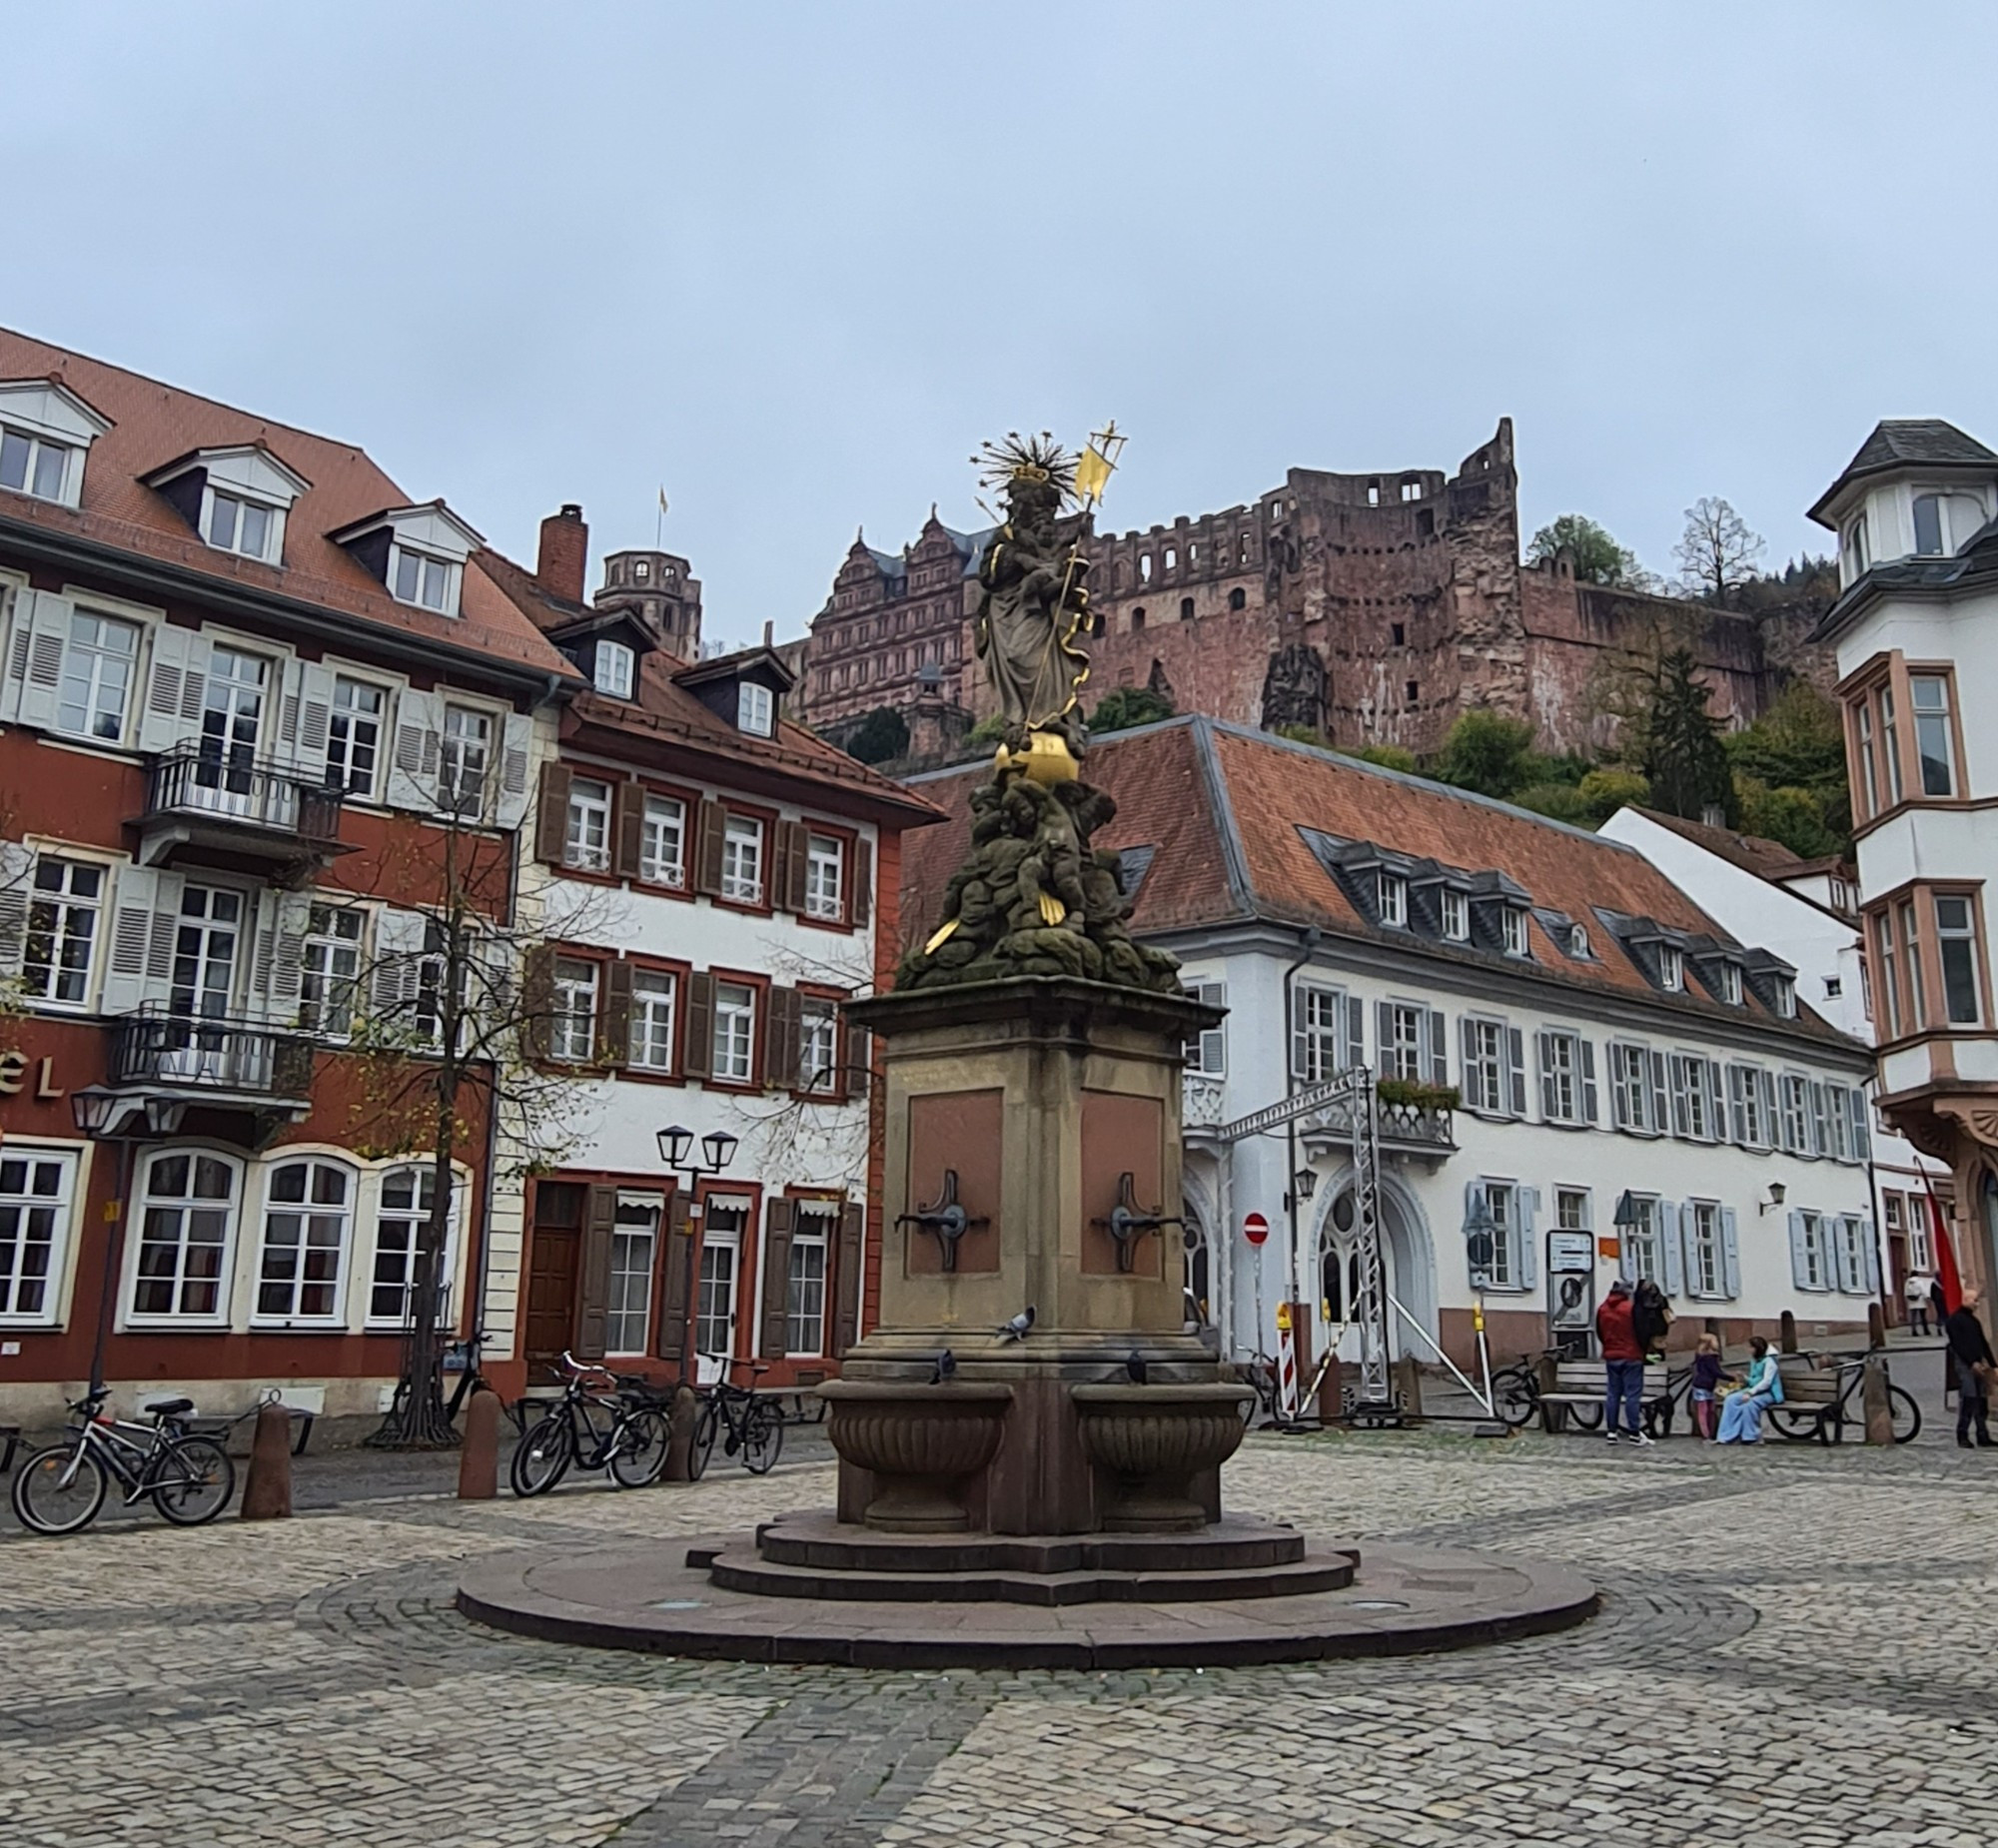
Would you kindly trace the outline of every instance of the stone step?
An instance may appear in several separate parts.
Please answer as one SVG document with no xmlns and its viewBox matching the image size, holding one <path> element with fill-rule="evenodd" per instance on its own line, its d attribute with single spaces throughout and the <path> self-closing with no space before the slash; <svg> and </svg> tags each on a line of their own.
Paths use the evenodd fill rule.
<svg viewBox="0 0 1998 1848">
<path fill-rule="evenodd" d="M 900 1534 L 878 1531 L 821 1514 L 790 1515 L 760 1525 L 756 1532 L 756 1549 L 771 1563 L 826 1570 L 883 1572 L 898 1575 L 957 1572 L 1029 1574 L 1263 1569 L 1300 1562 L 1306 1554 L 1305 1536 L 1294 1528 L 1264 1521 L 1225 1519 L 1190 1532 L 1017 1535 L 974 1533 Z"/>
<path fill-rule="evenodd" d="M 1089 1569 L 1043 1572 L 992 1569 L 943 1571 L 854 1570 L 784 1564 L 747 1549 L 725 1548 L 708 1563 L 711 1582 L 723 1590 L 797 1599 L 870 1602 L 1005 1603 L 1052 1607 L 1112 1602 L 1154 1604 L 1288 1597 L 1344 1589 L 1352 1583 L 1359 1555 L 1344 1551 L 1306 1555 L 1292 1562 L 1262 1567 L 1148 1571 Z"/>
</svg>

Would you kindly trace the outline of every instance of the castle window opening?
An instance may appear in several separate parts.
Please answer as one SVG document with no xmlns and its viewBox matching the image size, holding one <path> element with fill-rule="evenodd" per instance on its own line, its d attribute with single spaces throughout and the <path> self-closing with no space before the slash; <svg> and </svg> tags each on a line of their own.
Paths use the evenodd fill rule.
<svg viewBox="0 0 1998 1848">
<path fill-rule="evenodd" d="M 1189 596 L 1181 599 L 1179 612 L 1181 620 L 1185 621 L 1194 619 L 1195 613 L 1195 599 Z"/>
<path fill-rule="evenodd" d="M 1132 611 L 1131 620 L 1131 632 L 1137 632 L 1143 630 L 1146 622 L 1146 609 L 1140 605 Z"/>
<path fill-rule="evenodd" d="M 1418 680 L 1408 680 L 1405 687 L 1406 703 L 1412 706 L 1418 702 L 1420 694 L 1419 684 Z"/>
<path fill-rule="evenodd" d="M 1418 480 L 1404 480 L 1401 485 L 1401 497 L 1404 502 L 1419 501 L 1423 496 L 1422 483 Z"/>
<path fill-rule="evenodd" d="M 1381 502 L 1381 483 L 1378 478 L 1369 480 L 1367 492 L 1367 505 L 1372 506 L 1379 506 Z"/>
<path fill-rule="evenodd" d="M 1433 509 L 1423 508 L 1417 513 L 1417 534 L 1422 537 L 1433 537 L 1435 530 L 1435 517 Z"/>
<path fill-rule="evenodd" d="M 1248 563 L 1250 559 L 1250 544 L 1247 532 L 1239 535 L 1238 562 L 1244 564 Z"/>
<path fill-rule="evenodd" d="M 1240 611 L 1246 608 L 1246 591 L 1238 585 L 1229 592 L 1228 606 L 1231 611 Z"/>
<path fill-rule="evenodd" d="M 1141 555 L 1139 562 L 1139 569 L 1140 581 L 1148 583 L 1152 580 L 1153 559 L 1151 554 L 1147 553 Z"/>
<path fill-rule="evenodd" d="M 638 560 L 633 563 L 633 574 L 635 581 L 643 582 L 649 579 L 649 563 L 644 560 Z"/>
<path fill-rule="evenodd" d="M 1401 622 L 1396 622 L 1391 625 L 1392 644 L 1398 647 L 1406 645 L 1406 625 Z"/>
<path fill-rule="evenodd" d="M 1163 560 L 1165 570 L 1172 571 L 1177 569 L 1178 559 L 1177 549 L 1172 546 L 1167 546 L 1164 551 Z"/>
</svg>

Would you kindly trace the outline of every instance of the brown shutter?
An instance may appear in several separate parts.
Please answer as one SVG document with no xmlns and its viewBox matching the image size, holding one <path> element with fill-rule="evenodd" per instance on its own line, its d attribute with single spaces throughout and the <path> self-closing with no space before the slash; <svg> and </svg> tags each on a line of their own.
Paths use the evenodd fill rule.
<svg viewBox="0 0 1998 1848">
<path fill-rule="evenodd" d="M 551 945 L 540 943 L 527 947 L 522 959 L 521 1003 L 519 1022 L 519 1035 L 523 1052 L 529 1059 L 546 1059 L 550 1043 L 550 1026 L 553 1009 L 553 967 L 555 952 Z"/>
<path fill-rule="evenodd" d="M 668 1201 L 666 1220 L 668 1235 L 661 1279 L 661 1305 L 656 1348 L 660 1358 L 678 1363 L 689 1381 L 692 1373 L 687 1364 L 687 1344 L 696 1247 L 694 1224 L 685 1195 L 676 1189 Z"/>
<path fill-rule="evenodd" d="M 607 1336 L 607 1310 L 612 1238 L 615 1222 L 617 1192 L 614 1187 L 597 1185 L 587 1188 L 580 1262 L 575 1351 L 579 1360 L 602 1360 Z"/>
<path fill-rule="evenodd" d="M 870 919 L 873 875 L 873 849 L 871 841 L 861 838 L 854 841 L 851 859 L 852 880 L 848 908 L 849 921 L 856 927 L 867 924 Z"/>
<path fill-rule="evenodd" d="M 792 879 L 790 845 L 797 830 L 795 824 L 780 820 L 772 827 L 770 841 L 770 873 L 769 896 L 773 910 L 796 911 L 802 906 L 802 886 Z"/>
<path fill-rule="evenodd" d="M 604 999 L 599 1036 L 598 1060 L 613 1067 L 627 1064 L 629 1056 L 633 986 L 633 965 L 621 958 L 603 963 Z"/>
<path fill-rule="evenodd" d="M 848 1025 L 843 1075 L 845 1095 L 850 1099 L 864 1099 L 869 1091 L 871 1080 L 872 1037 L 869 1031 L 858 1026 Z"/>
<path fill-rule="evenodd" d="M 545 864 L 560 865 L 563 859 L 573 773 L 566 765 L 551 761 L 542 766 L 537 810 L 535 848 L 537 858 Z"/>
<path fill-rule="evenodd" d="M 787 1325 L 790 1256 L 795 1218 L 795 1203 L 787 1198 L 771 1198 L 766 1202 L 764 1247 L 762 1256 L 760 1354 L 767 1359 L 783 1359 L 788 1352 Z"/>
<path fill-rule="evenodd" d="M 632 780 L 616 785 L 613 794 L 612 833 L 612 869 L 618 877 L 637 878 L 640 870 L 642 830 L 646 793 L 643 785 Z"/>
<path fill-rule="evenodd" d="M 719 896 L 721 885 L 725 815 L 721 804 L 711 799 L 702 799 L 697 808 L 695 839 L 694 890 L 710 896 Z"/>
<path fill-rule="evenodd" d="M 790 825 L 785 855 L 786 877 L 790 898 L 789 909 L 801 915 L 805 910 L 807 889 L 807 864 L 810 832 L 804 823 Z"/>
<path fill-rule="evenodd" d="M 865 1210 L 861 1205 L 847 1204 L 840 1211 L 836 1259 L 833 1353 L 836 1359 L 842 1357 L 857 1342 L 863 1279 Z"/>
<path fill-rule="evenodd" d="M 769 990 L 765 1060 L 766 1082 L 779 1088 L 792 1089 L 799 1083 L 799 1047 L 802 1013 L 800 996 L 795 988 L 774 986 Z"/>
<path fill-rule="evenodd" d="M 685 1035 L 682 1073 L 687 1077 L 704 1078 L 710 1073 L 713 1021 L 713 977 L 706 972 L 697 972 L 688 976 L 685 983 Z"/>
</svg>

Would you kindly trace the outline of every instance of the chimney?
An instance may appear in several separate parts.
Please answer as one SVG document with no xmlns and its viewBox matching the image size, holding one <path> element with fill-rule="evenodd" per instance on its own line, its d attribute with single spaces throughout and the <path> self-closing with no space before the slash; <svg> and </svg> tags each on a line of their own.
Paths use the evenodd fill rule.
<svg viewBox="0 0 1998 1848">
<path fill-rule="evenodd" d="M 773 648 L 773 619 L 766 619 L 763 625 L 762 634 L 762 647 L 767 650 Z"/>
<path fill-rule="evenodd" d="M 584 598 L 589 533 L 579 503 L 563 503 L 558 512 L 543 519 L 540 526 L 538 555 L 535 576 L 543 588 L 555 597 L 578 605 Z"/>
</svg>

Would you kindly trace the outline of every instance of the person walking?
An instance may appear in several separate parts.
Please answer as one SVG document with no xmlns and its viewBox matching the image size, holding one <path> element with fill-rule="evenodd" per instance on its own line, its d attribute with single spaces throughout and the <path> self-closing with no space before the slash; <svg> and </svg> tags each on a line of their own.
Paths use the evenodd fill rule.
<svg viewBox="0 0 1998 1848">
<path fill-rule="evenodd" d="M 1976 1432 L 1975 1447 L 1998 1447 L 1989 1429 L 1989 1394 L 1994 1373 L 1998 1369 L 1989 1340 L 1976 1313 L 1980 1299 L 1975 1291 L 1965 1291 L 1959 1308 L 1948 1317 L 1944 1327 L 1956 1379 L 1958 1402 L 1957 1443 L 1962 1447 L 1973 1447 L 1970 1431 L 1974 1422 Z"/>
<path fill-rule="evenodd" d="M 1613 1283 L 1596 1314 L 1596 1330 L 1605 1366 L 1605 1389 L 1604 1410 L 1607 1442 L 1614 1444 L 1620 1440 L 1619 1418 L 1625 1419 L 1632 1443 L 1647 1448 L 1652 1440 L 1641 1431 L 1641 1416 L 1644 1353 L 1633 1325 L 1633 1302 L 1628 1286 L 1619 1279 Z"/>
<path fill-rule="evenodd" d="M 1664 1293 L 1654 1281 L 1646 1279 L 1639 1281 L 1631 1297 L 1633 1333 L 1644 1358 L 1661 1360 L 1673 1317 Z"/>
<path fill-rule="evenodd" d="M 1933 1333 L 1930 1317 L 1931 1293 L 1935 1286 L 1932 1278 L 1922 1271 L 1913 1271 L 1908 1275 L 1904 1287 L 1904 1298 L 1907 1310 L 1911 1334 L 1927 1337 Z"/>
<path fill-rule="evenodd" d="M 1758 1336 L 1751 1339 L 1751 1364 L 1745 1385 L 1727 1396 L 1723 1404 L 1716 1442 L 1760 1442 L 1762 1415 L 1770 1404 L 1781 1401 L 1782 1391 L 1777 1360 L 1770 1354 L 1767 1339 Z"/>
</svg>

